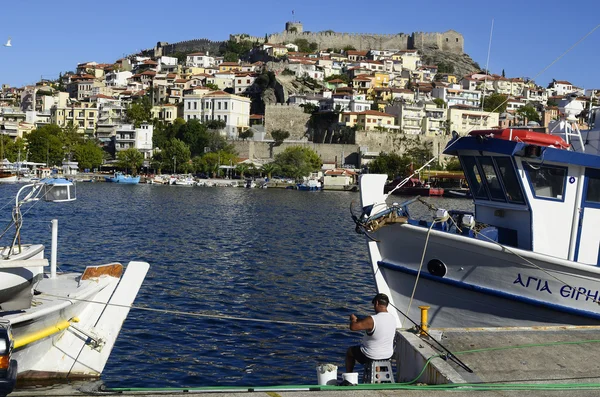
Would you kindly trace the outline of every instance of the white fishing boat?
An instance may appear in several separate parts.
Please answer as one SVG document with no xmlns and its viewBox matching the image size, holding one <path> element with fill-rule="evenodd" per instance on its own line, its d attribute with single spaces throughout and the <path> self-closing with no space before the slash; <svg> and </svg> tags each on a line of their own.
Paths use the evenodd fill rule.
<svg viewBox="0 0 600 397">
<path fill-rule="evenodd" d="M 362 214 L 354 217 L 358 232 L 366 233 L 371 265 L 378 291 L 388 294 L 397 311 L 399 327 L 406 323 L 401 312 L 415 319 L 419 318 L 419 306 L 429 306 L 429 324 L 434 327 L 526 326 L 553 324 L 589 325 L 600 324 L 600 233 L 596 230 L 600 220 L 600 127 L 600 109 L 591 109 L 590 126 L 596 120 L 596 126 L 587 131 L 579 131 L 574 116 L 583 110 L 577 102 L 564 101 L 560 110 L 568 117 L 551 124 L 551 134 L 515 129 L 473 131 L 464 137 L 454 136 L 443 153 L 459 156 L 476 208 L 471 212 L 430 208 L 432 215 L 428 220 L 411 218 L 411 211 L 422 199 L 396 204 L 384 192 L 387 175 L 362 175 L 360 182 Z"/>
<path fill-rule="evenodd" d="M 69 202 L 75 200 L 75 189 L 73 183 L 64 179 L 45 179 L 36 183 L 23 186 L 17 194 L 13 211 L 13 220 L 0 237 L 10 240 L 0 250 L 0 328 L 12 330 L 12 337 L 3 352 L 0 344 L 0 373 L 18 374 L 18 380 L 58 378 L 91 378 L 100 376 L 134 300 L 149 268 L 149 264 L 142 262 L 130 262 L 126 267 L 117 263 L 82 268 L 82 273 L 57 273 L 57 240 L 58 220 L 52 220 L 52 247 L 49 264 L 43 244 L 22 244 L 20 234 L 23 224 L 21 206 L 34 205 L 41 200 L 56 202 Z M 49 266 L 49 273 L 43 270 Z"/>
</svg>

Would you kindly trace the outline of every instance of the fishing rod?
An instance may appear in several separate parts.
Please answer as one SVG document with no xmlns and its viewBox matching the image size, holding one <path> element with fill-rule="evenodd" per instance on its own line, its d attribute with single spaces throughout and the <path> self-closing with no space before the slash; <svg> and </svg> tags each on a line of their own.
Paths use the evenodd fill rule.
<svg viewBox="0 0 600 397">
<path fill-rule="evenodd" d="M 469 367 L 457 357 L 447 348 L 440 342 L 434 338 L 422 327 L 414 321 L 406 314 L 399 309 L 390 302 L 388 302 L 394 309 L 415 325 L 418 330 L 423 333 L 432 340 L 440 347 L 446 352 L 446 356 L 454 361 L 460 366 L 468 372 L 473 374 L 473 370 Z"/>
</svg>

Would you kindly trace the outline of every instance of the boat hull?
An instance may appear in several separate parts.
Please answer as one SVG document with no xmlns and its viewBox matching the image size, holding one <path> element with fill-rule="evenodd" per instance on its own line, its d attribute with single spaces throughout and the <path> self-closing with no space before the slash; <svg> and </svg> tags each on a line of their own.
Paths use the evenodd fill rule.
<svg viewBox="0 0 600 397">
<path fill-rule="evenodd" d="M 391 294 L 391 303 L 405 313 L 410 305 L 409 317 L 415 320 L 420 318 L 418 306 L 429 305 L 429 324 L 434 327 L 532 326 L 546 324 L 600 325 L 600 307 L 594 300 L 600 299 L 599 287 L 596 281 L 600 273 L 598 268 L 510 247 L 511 252 L 495 244 L 460 235 L 409 224 L 391 224 L 383 227 L 374 233 L 368 243 L 373 271 L 378 290 Z M 411 326 L 404 319 L 400 313 L 398 320 L 403 326 Z M 424 249 L 425 253 L 422 267 L 420 267 Z M 425 248 L 428 232 L 429 239 Z"/>
<path fill-rule="evenodd" d="M 35 286 L 39 294 L 35 296 L 36 303 L 30 309 L 16 312 L 0 312 L 0 316 L 11 321 L 15 345 L 12 358 L 18 361 L 18 376 L 20 380 L 34 379 L 83 378 L 93 378 L 101 375 L 125 319 L 149 268 L 147 263 L 131 262 L 122 276 L 122 267 L 119 263 L 96 267 L 88 267 L 83 274 L 61 274 L 52 279 L 47 276 Z"/>
</svg>

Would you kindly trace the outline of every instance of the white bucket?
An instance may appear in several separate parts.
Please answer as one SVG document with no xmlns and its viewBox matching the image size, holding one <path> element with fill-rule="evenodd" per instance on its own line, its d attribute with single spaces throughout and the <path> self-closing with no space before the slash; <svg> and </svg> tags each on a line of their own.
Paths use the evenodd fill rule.
<svg viewBox="0 0 600 397">
<path fill-rule="evenodd" d="M 337 385 L 337 366 L 330 364 L 321 364 L 316 367 L 318 380 L 318 385 Z"/>
<path fill-rule="evenodd" d="M 343 373 L 342 376 L 343 380 L 344 380 L 354 385 L 357 385 L 358 383 L 358 375 L 360 375 L 356 372 L 351 372 L 353 373 Z"/>
</svg>

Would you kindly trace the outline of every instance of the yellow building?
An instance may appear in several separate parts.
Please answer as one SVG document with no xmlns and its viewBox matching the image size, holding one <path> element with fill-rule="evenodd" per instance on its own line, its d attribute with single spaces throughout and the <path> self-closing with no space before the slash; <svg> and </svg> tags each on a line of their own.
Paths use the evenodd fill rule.
<svg viewBox="0 0 600 397">
<path fill-rule="evenodd" d="M 368 110 L 361 112 L 345 112 L 340 114 L 340 123 L 342 123 L 349 127 L 353 127 L 359 125 L 362 129 L 367 131 L 372 130 L 377 130 L 378 128 L 395 129 L 399 128 L 394 123 L 395 118 L 393 115 L 377 111 Z"/>
<path fill-rule="evenodd" d="M 223 62 L 218 66 L 219 70 L 219 72 L 227 72 L 231 71 L 236 72 L 241 72 L 243 67 L 236 62 Z"/>
<path fill-rule="evenodd" d="M 178 105 L 169 103 L 170 104 L 165 104 L 151 107 L 151 111 L 152 119 L 156 119 L 164 121 L 165 123 L 172 124 L 178 116 L 179 109 Z"/>
<path fill-rule="evenodd" d="M 78 105 L 54 107 L 51 110 L 51 118 L 53 123 L 63 128 L 72 122 L 75 127 L 77 127 L 79 133 L 91 135 L 95 132 L 98 118 L 98 109 L 95 107 L 96 103 L 83 103 Z"/>
<path fill-rule="evenodd" d="M 448 112 L 449 131 L 457 131 L 461 136 L 473 130 L 497 128 L 499 125 L 499 113 L 491 112 L 491 113 L 466 106 L 460 105 L 449 107 Z"/>
<path fill-rule="evenodd" d="M 383 73 L 378 72 L 374 73 L 374 78 L 372 81 L 373 88 L 382 87 L 388 87 L 390 82 L 388 73 Z"/>
</svg>

